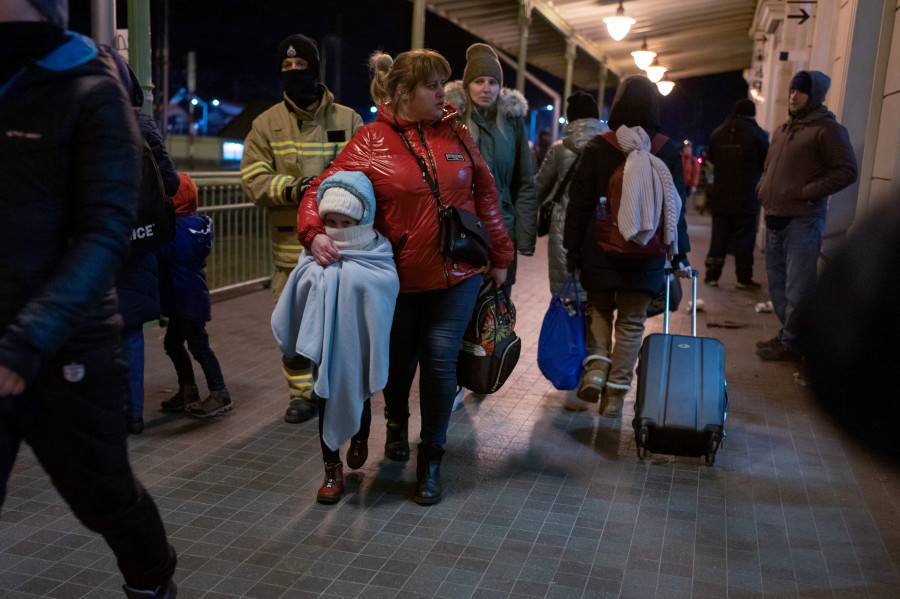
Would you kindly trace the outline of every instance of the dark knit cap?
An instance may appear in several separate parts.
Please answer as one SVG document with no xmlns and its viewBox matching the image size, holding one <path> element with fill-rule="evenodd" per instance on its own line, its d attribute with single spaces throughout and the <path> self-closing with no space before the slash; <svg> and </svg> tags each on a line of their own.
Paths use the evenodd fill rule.
<svg viewBox="0 0 900 599">
<path fill-rule="evenodd" d="M 812 85 L 812 81 L 808 72 L 804 71 L 799 71 L 792 79 L 790 84 L 789 91 L 796 89 L 802 93 L 807 94 L 811 94 Z"/>
<path fill-rule="evenodd" d="M 499 59 L 492 47 L 482 43 L 476 43 L 469 46 L 466 52 L 466 58 L 467 62 L 464 70 L 463 81 L 463 88 L 467 90 L 469 84 L 475 79 L 480 77 L 489 76 L 497 80 L 501 87 L 503 84 L 503 74 Z"/>
<path fill-rule="evenodd" d="M 302 34 L 294 34 L 284 39 L 279 46 L 278 51 L 278 57 L 279 65 L 287 58 L 303 58 L 308 64 L 308 68 L 319 76 L 320 60 L 316 42 L 310 38 Z"/>
<path fill-rule="evenodd" d="M 30 3 L 51 23 L 61 28 L 66 29 L 68 22 L 68 0 L 29 0 Z"/>
<path fill-rule="evenodd" d="M 733 111 L 733 115 L 738 116 L 742 116 L 755 117 L 756 111 L 754 102 L 748 99 L 740 99 L 734 104 Z"/>
<path fill-rule="evenodd" d="M 644 75 L 634 75 L 626 78 L 620 83 L 611 107 L 608 122 L 609 128 L 615 132 L 622 124 L 630 127 L 641 126 L 651 137 L 658 132 L 660 127 L 659 104 L 658 100 L 660 96 L 657 86 Z"/>
<path fill-rule="evenodd" d="M 581 90 L 576 90 L 573 94 L 568 97 L 566 101 L 566 119 L 570 122 L 584 118 L 590 118 L 599 119 L 599 111 L 596 103 L 591 95 Z"/>
</svg>

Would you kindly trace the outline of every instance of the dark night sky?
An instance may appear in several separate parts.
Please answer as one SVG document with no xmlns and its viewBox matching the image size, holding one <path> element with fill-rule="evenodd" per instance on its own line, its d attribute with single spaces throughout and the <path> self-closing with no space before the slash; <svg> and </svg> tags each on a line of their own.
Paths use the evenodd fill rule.
<svg viewBox="0 0 900 599">
<path fill-rule="evenodd" d="M 258 99 L 277 102 L 281 95 L 278 61 L 275 55 L 279 42 L 288 35 L 299 32 L 316 39 L 326 63 L 325 82 L 334 93 L 338 101 L 354 108 L 369 120 L 367 57 L 373 51 L 379 49 L 394 55 L 409 48 L 413 4 L 407 0 L 332 0 L 328 2 L 295 0 L 266 0 L 262 2 L 248 2 L 240 0 L 169 0 L 170 95 L 185 85 L 186 52 L 193 50 L 197 53 L 197 92 L 200 97 L 243 103 Z M 663 131 L 674 140 L 689 138 L 696 144 L 704 145 L 714 127 L 724 119 L 737 99 L 746 97 L 747 87 L 739 71 L 711 76 L 678 80 L 672 93 L 661 100 Z M 452 78 L 461 78 L 465 62 L 465 49 L 473 42 L 482 41 L 429 12 L 426 18 L 425 44 L 447 56 L 453 71 Z M 90 0 L 70 0 L 70 28 L 90 35 Z M 154 48 L 158 45 L 163 1 L 153 0 L 151 6 Z M 525 92 L 531 106 L 544 106 L 550 98 L 528 83 Z M 563 81 L 540 71 L 534 70 L 548 85 L 562 93 Z M 126 28 L 127 1 L 118 0 L 117 17 L 119 28 Z M 515 72 L 503 64 L 506 85 L 514 84 Z M 607 93 L 607 108 L 615 92 L 610 88 Z"/>
</svg>

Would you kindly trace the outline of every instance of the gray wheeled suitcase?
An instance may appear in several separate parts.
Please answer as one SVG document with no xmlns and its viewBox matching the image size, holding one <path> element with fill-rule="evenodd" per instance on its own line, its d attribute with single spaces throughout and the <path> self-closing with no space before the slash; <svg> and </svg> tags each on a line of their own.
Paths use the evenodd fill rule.
<svg viewBox="0 0 900 599">
<path fill-rule="evenodd" d="M 724 427 L 728 401 L 724 370 L 724 345 L 717 339 L 696 336 L 697 270 L 692 272 L 692 336 L 669 334 L 669 312 L 667 304 L 665 312 L 665 333 L 648 335 L 642 343 L 637 370 L 638 377 L 633 425 L 639 459 L 643 459 L 648 452 L 687 456 L 705 456 L 707 465 L 714 464 L 716 452 L 725 436 Z M 667 291 L 672 277 L 667 269 Z"/>
</svg>

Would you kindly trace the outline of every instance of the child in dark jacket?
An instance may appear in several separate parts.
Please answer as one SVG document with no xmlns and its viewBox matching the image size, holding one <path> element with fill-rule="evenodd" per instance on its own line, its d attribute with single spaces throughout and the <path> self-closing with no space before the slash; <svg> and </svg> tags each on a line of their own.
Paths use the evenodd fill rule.
<svg viewBox="0 0 900 599">
<path fill-rule="evenodd" d="M 182 411 L 193 416 L 204 418 L 234 409 L 219 363 L 209 344 L 205 323 L 211 319 L 211 304 L 206 279 L 205 266 L 214 236 L 212 222 L 208 216 L 196 213 L 198 194 L 195 182 L 186 174 L 180 173 L 181 184 L 173 199 L 176 211 L 176 232 L 174 238 L 159 250 L 160 297 L 162 313 L 170 318 L 163 346 L 175 366 L 178 378 L 179 390 L 172 398 L 161 403 L 163 411 Z M 206 378 L 209 396 L 201 402 L 190 357 L 184 347 L 185 341 L 190 352 L 200 365 Z"/>
</svg>

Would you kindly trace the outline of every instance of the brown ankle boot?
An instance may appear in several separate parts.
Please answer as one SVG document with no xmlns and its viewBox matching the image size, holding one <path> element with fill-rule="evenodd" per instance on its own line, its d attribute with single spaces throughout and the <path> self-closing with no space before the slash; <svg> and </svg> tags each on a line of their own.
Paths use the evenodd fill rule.
<svg viewBox="0 0 900 599">
<path fill-rule="evenodd" d="M 346 459 L 348 466 L 352 469 L 359 469 L 364 465 L 367 459 L 368 453 L 367 437 L 364 437 L 359 434 L 352 436 Z"/>
<path fill-rule="evenodd" d="M 341 461 L 336 463 L 325 463 L 325 474 L 322 485 L 318 491 L 317 496 L 317 502 L 325 504 L 333 504 L 339 502 L 344 490 L 343 465 Z"/>
</svg>

